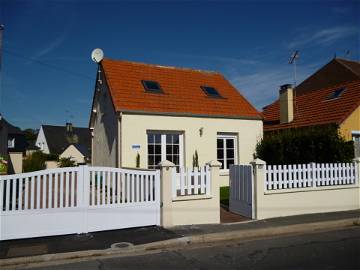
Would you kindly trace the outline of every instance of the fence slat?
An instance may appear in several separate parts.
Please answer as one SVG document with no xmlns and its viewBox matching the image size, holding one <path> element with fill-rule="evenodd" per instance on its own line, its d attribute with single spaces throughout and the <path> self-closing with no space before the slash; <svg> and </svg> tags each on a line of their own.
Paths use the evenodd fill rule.
<svg viewBox="0 0 360 270">
<path fill-rule="evenodd" d="M 180 169 L 180 187 L 181 191 L 180 193 L 181 195 L 185 195 L 185 178 L 184 169 L 182 166 Z"/>
<path fill-rule="evenodd" d="M 190 168 L 187 168 L 187 195 L 191 195 L 192 193 L 192 173 Z"/>
<path fill-rule="evenodd" d="M 154 184 L 155 176 L 152 175 L 148 178 L 150 178 L 150 185 L 149 189 L 150 193 L 150 201 L 153 201 L 154 199 Z"/>
<path fill-rule="evenodd" d="M 201 187 L 200 185 L 200 193 L 203 194 L 205 193 L 205 174 L 204 167 L 201 167 L 200 170 L 200 178 L 201 178 L 200 183 Z"/>
<path fill-rule="evenodd" d="M 24 205 L 24 210 L 28 210 L 29 208 L 29 177 L 26 177 L 25 180 L 25 188 Z M 0 189 L 0 194 L 3 194 L 1 190 Z M 2 208 L 0 206 L 0 212 Z M 1 200 L 2 202 L 2 199 Z"/>
<path fill-rule="evenodd" d="M 194 168 L 194 194 L 198 194 L 199 184 L 199 173 L 198 168 Z"/>
</svg>

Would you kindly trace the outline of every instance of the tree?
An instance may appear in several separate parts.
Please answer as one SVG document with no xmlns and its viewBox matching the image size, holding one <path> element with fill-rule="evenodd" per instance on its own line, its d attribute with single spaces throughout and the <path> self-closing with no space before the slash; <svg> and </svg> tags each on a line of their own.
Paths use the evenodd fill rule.
<svg viewBox="0 0 360 270">
<path fill-rule="evenodd" d="M 58 162 L 58 166 L 61 167 L 75 167 L 76 165 L 76 163 L 73 159 L 72 161 L 72 157 L 67 157 L 65 158 L 60 158 Z"/>
<path fill-rule="evenodd" d="M 23 164 L 23 168 L 24 172 L 31 172 L 45 169 L 46 167 L 45 161 L 47 160 L 47 155 L 42 153 L 41 151 L 36 151 L 24 159 Z"/>
<path fill-rule="evenodd" d="M 334 125 L 329 125 L 325 126 L 319 126 L 285 130 L 265 133 L 263 140 L 256 145 L 256 157 L 264 160 L 269 164 L 304 164 L 312 162 L 321 163 L 346 162 L 350 162 L 354 156 L 353 142 L 346 142 L 343 137 L 341 137 L 338 131 L 338 127 Z"/>
</svg>

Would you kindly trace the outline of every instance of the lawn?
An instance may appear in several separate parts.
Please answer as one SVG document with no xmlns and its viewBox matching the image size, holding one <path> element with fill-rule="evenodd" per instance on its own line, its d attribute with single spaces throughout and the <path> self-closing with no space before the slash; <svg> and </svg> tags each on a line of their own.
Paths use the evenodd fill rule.
<svg viewBox="0 0 360 270">
<path fill-rule="evenodd" d="M 228 186 L 226 187 L 220 187 L 220 203 L 225 205 L 228 206 L 229 204 L 229 188 Z"/>
</svg>

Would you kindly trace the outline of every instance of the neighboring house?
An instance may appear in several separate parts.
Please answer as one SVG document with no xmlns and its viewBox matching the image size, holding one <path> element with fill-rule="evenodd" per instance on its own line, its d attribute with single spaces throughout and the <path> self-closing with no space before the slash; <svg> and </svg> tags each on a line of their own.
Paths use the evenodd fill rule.
<svg viewBox="0 0 360 270">
<path fill-rule="evenodd" d="M 71 123 L 68 123 L 64 126 L 60 126 L 42 125 L 39 131 L 35 144 L 43 153 L 61 156 L 62 157 L 71 157 L 84 163 L 84 161 L 90 160 L 91 156 L 91 137 L 89 128 L 74 127 Z M 78 150 L 73 149 L 72 145 L 76 145 L 75 149 L 82 149 Z M 83 157 L 81 160 L 81 155 Z"/>
<path fill-rule="evenodd" d="M 70 144 L 65 150 L 59 157 L 60 158 L 66 158 L 71 157 L 72 160 L 75 161 L 76 164 L 85 164 L 89 162 L 90 162 L 90 153 L 89 148 L 81 144 Z"/>
<path fill-rule="evenodd" d="M 0 155 L 8 155 L 9 159 L 9 165 L 8 169 L 9 173 L 22 173 L 22 160 L 26 150 L 27 144 L 25 136 L 21 129 L 13 125 L 6 121 L 4 117 L 0 117 L 0 145 L 1 143 L 0 150 Z"/>
<path fill-rule="evenodd" d="M 239 92 L 234 86 L 219 73 L 189 69 L 105 59 L 100 63 L 96 83 L 90 120 L 90 126 L 93 135 L 92 144 L 92 164 L 100 166 L 129 167 L 135 167 L 138 153 L 140 157 L 140 168 L 158 169 L 158 163 L 163 160 L 168 160 L 174 163 L 177 167 L 182 166 L 191 167 L 193 163 L 193 156 L 197 150 L 200 167 L 210 160 L 219 160 L 222 164 L 221 172 L 222 176 L 221 185 L 228 185 L 229 165 L 236 163 L 247 163 L 252 160 L 257 142 L 262 138 L 263 127 L 261 115 Z"/>
<path fill-rule="evenodd" d="M 264 126 L 264 132 L 292 128 L 333 124 L 338 124 L 341 135 L 347 140 L 355 141 L 356 155 L 360 156 L 360 63 L 358 62 L 335 58 L 315 73 L 305 80 L 293 90 L 291 85 L 285 85 L 281 87 L 279 100 L 263 108 Z"/>
<path fill-rule="evenodd" d="M 0 156 L 5 157 L 7 154 L 7 146 L 8 128 L 7 123 L 4 118 L 0 114 Z"/>
</svg>

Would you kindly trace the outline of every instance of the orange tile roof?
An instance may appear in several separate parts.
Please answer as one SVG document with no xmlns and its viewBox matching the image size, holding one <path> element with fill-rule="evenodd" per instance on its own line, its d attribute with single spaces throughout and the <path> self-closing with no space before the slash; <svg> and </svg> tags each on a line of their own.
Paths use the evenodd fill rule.
<svg viewBox="0 0 360 270">
<path fill-rule="evenodd" d="M 101 62 L 116 111 L 129 111 L 153 113 L 165 113 L 230 117 L 239 117 L 261 119 L 260 113 L 219 73 L 172 67 L 168 67 L 124 61 L 105 59 Z M 142 80 L 146 80 L 155 81 L 159 83 L 164 93 L 160 94 L 145 92 L 144 88 L 142 84 Z M 212 98 L 207 96 L 200 87 L 204 85 L 215 87 L 223 98 Z"/>
<path fill-rule="evenodd" d="M 360 80 L 355 80 L 355 81 L 344 83 L 334 86 L 310 91 L 295 97 L 294 116 L 294 120 L 290 123 L 284 124 L 280 124 L 279 117 L 280 112 L 279 101 L 278 100 L 264 108 L 264 110 L 262 114 L 264 118 L 264 131 L 276 130 L 280 129 L 300 127 L 316 125 L 330 124 L 332 123 L 341 124 L 360 104 Z M 341 88 L 346 86 L 346 89 L 338 99 L 327 100 L 327 97 L 337 89 Z"/>
</svg>

